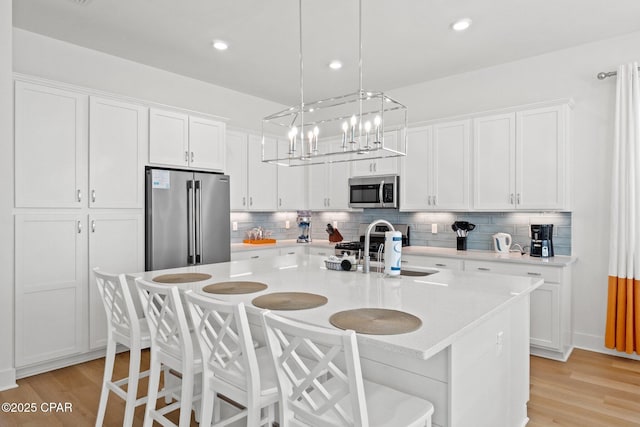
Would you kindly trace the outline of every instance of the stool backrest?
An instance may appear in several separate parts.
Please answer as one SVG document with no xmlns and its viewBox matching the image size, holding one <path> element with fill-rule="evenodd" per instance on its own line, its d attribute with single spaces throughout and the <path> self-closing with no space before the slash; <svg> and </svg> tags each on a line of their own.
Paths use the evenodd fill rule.
<svg viewBox="0 0 640 427">
<path fill-rule="evenodd" d="M 268 344 L 276 369 L 281 402 L 283 426 L 291 425 L 294 418 L 310 425 L 339 427 L 368 425 L 365 396 L 355 332 L 349 331 L 335 330 L 317 327 L 285 319 L 272 313 L 264 313 L 263 318 Z"/>
<path fill-rule="evenodd" d="M 177 359 L 193 360 L 193 346 L 185 313 L 177 287 L 155 283 L 138 278 L 136 282 L 144 314 L 147 319 L 152 341 L 152 347 L 156 345 L 156 349 Z"/>
<path fill-rule="evenodd" d="M 236 304 L 198 295 L 189 290 L 185 295 L 203 358 L 203 369 L 210 370 L 214 377 L 256 396 L 260 391 L 260 379 L 257 361 L 245 308 L 243 303 Z"/>
<path fill-rule="evenodd" d="M 111 332 L 122 336 L 131 338 L 135 336 L 139 337 L 141 332 L 136 311 L 129 287 L 123 274 L 114 274 L 101 271 L 96 267 L 93 271 L 96 278 L 97 287 L 105 308 L 108 326 Z"/>
</svg>

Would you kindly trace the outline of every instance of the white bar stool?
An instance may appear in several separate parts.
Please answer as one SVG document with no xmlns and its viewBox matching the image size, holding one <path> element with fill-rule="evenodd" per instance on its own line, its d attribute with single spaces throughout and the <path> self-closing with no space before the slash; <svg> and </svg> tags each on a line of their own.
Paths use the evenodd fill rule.
<svg viewBox="0 0 640 427">
<path fill-rule="evenodd" d="M 281 427 L 304 426 L 343 427 L 350 426 L 369 427 L 431 426 L 431 419 L 434 409 L 432 404 L 428 401 L 367 380 L 363 380 L 355 332 L 317 327 L 289 320 L 270 313 L 264 313 L 263 318 L 268 344 L 276 370 L 280 395 Z"/>
<path fill-rule="evenodd" d="M 203 383 L 201 413 L 201 425 L 209 427 L 211 423 L 218 393 L 225 396 L 245 407 L 243 411 L 223 421 L 214 419 L 214 426 L 224 426 L 246 417 L 248 427 L 271 425 L 274 419 L 274 405 L 278 400 L 276 377 L 272 361 L 267 347 L 254 348 L 244 303 L 236 304 L 194 294 L 188 290 L 185 295 L 203 358 Z M 266 416 L 262 419 L 261 410 L 266 407 Z M 219 412 L 216 408 L 216 419 Z"/>
<path fill-rule="evenodd" d="M 99 427 L 103 425 L 109 392 L 111 391 L 126 402 L 123 423 L 123 427 L 128 427 L 132 425 L 135 408 L 147 402 L 147 396 L 137 399 L 138 380 L 149 375 L 149 371 L 140 372 L 141 350 L 150 347 L 151 340 L 146 320 L 138 318 L 130 291 L 124 275 L 113 274 L 99 271 L 97 267 L 94 272 L 98 289 L 105 308 L 107 320 L 107 344 L 104 374 L 98 411 L 95 426 Z M 116 381 L 112 381 L 116 349 L 118 344 L 127 346 L 130 350 L 130 356 L 128 377 Z M 127 383 L 127 391 L 121 388 Z"/>
<path fill-rule="evenodd" d="M 136 281 L 145 316 L 147 320 L 151 336 L 151 356 L 148 397 L 143 427 L 151 427 L 155 420 L 163 426 L 176 426 L 165 415 L 180 408 L 179 427 L 186 427 L 190 426 L 191 411 L 195 402 L 200 396 L 194 396 L 194 377 L 202 371 L 202 361 L 198 345 L 194 347 L 189 327 L 177 287 L 153 283 L 138 277 Z M 178 400 L 162 408 L 156 409 L 156 402 L 159 395 L 159 387 L 160 373 L 163 367 L 167 368 L 178 373 L 177 377 L 181 377 L 181 384 L 178 389 L 170 389 L 167 384 L 167 377 L 165 369 L 165 392 Z"/>
</svg>

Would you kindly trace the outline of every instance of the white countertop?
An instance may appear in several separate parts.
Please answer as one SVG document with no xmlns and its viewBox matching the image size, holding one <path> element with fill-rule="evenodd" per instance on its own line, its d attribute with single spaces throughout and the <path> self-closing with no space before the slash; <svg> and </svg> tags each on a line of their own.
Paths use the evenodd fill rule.
<svg viewBox="0 0 640 427">
<path fill-rule="evenodd" d="M 534 265 L 563 267 L 571 264 L 576 261 L 576 257 L 559 255 L 550 258 L 532 257 L 527 254 L 521 256 L 520 252 L 512 252 L 509 254 L 499 254 L 493 251 L 475 250 L 458 251 L 454 248 L 446 248 L 423 246 L 406 246 L 402 248 L 402 254 L 422 256 L 442 257 L 465 260 L 490 261 Z M 289 240 L 281 240 L 274 244 L 257 244 L 259 245 L 241 243 L 231 244 L 231 251 L 236 252 L 262 249 L 307 246 L 320 247 L 331 249 L 335 248 L 335 243 L 322 240 L 315 240 L 310 243 L 297 243 L 295 239 Z"/>
<path fill-rule="evenodd" d="M 328 298 L 328 303 L 321 307 L 305 310 L 275 312 L 286 317 L 326 327 L 333 327 L 328 320 L 332 314 L 343 310 L 368 307 L 396 309 L 416 315 L 422 320 L 422 326 L 414 332 L 396 335 L 368 335 L 358 334 L 358 343 L 387 350 L 426 360 L 451 344 L 459 336 L 518 299 L 531 292 L 542 283 L 542 279 L 446 270 L 431 275 L 422 277 L 385 277 L 377 273 L 350 272 L 327 270 L 324 265 L 324 256 L 299 254 L 188 267 L 168 270 L 133 274 L 129 277 L 143 277 L 149 280 L 158 275 L 168 273 L 195 272 L 212 274 L 212 278 L 205 281 L 177 285 L 182 290 L 191 289 L 200 293 L 205 285 L 229 280 L 258 281 L 268 284 L 268 289 L 256 293 L 240 295 L 221 295 L 203 294 L 226 300 L 250 304 L 255 297 L 274 292 L 294 291 L 320 294 Z"/>
</svg>

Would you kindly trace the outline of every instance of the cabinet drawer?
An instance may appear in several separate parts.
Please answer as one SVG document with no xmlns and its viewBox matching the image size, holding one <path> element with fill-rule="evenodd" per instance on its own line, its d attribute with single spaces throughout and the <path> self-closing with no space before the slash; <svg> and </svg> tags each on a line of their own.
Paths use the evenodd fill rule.
<svg viewBox="0 0 640 427">
<path fill-rule="evenodd" d="M 516 264 L 494 262 L 478 261 L 465 261 L 465 271 L 479 271 L 490 272 L 498 274 L 505 274 L 529 277 L 538 277 L 542 278 L 547 282 L 553 282 L 557 283 L 561 282 L 562 272 L 562 268 L 558 267 L 540 266 L 536 265 Z"/>
<path fill-rule="evenodd" d="M 445 257 L 437 257 L 414 255 L 406 255 L 402 254 L 402 266 L 415 266 L 447 269 L 456 270 L 463 270 L 463 261 Z"/>
</svg>

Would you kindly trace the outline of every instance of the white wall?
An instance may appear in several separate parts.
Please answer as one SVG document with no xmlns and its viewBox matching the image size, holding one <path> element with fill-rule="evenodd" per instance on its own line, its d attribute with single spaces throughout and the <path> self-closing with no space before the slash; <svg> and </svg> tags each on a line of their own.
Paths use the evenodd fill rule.
<svg viewBox="0 0 640 427">
<path fill-rule="evenodd" d="M 0 391 L 15 386 L 15 372 L 13 368 L 13 300 L 13 219 L 12 215 L 13 199 L 13 99 L 12 66 L 12 2 L 3 0 L 0 4 Z"/>
<path fill-rule="evenodd" d="M 14 28 L 13 53 L 13 69 L 17 72 L 86 87 L 206 113 L 224 117 L 230 119 L 227 123 L 230 127 L 260 130 L 262 117 L 283 109 L 283 105 L 241 93 L 114 56 L 68 43 L 16 28 Z"/>
<path fill-rule="evenodd" d="M 607 290 L 608 244 L 610 179 L 615 93 L 615 77 L 602 81 L 595 79 L 598 72 L 615 70 L 619 64 L 640 59 L 640 32 L 619 38 L 603 41 L 519 61 L 390 91 L 391 96 L 408 106 L 410 122 L 419 121 L 561 98 L 573 98 L 576 104 L 573 111 L 572 162 L 572 194 L 573 255 L 579 258 L 574 267 L 573 293 L 574 328 L 574 345 L 603 352 Z"/>
</svg>

